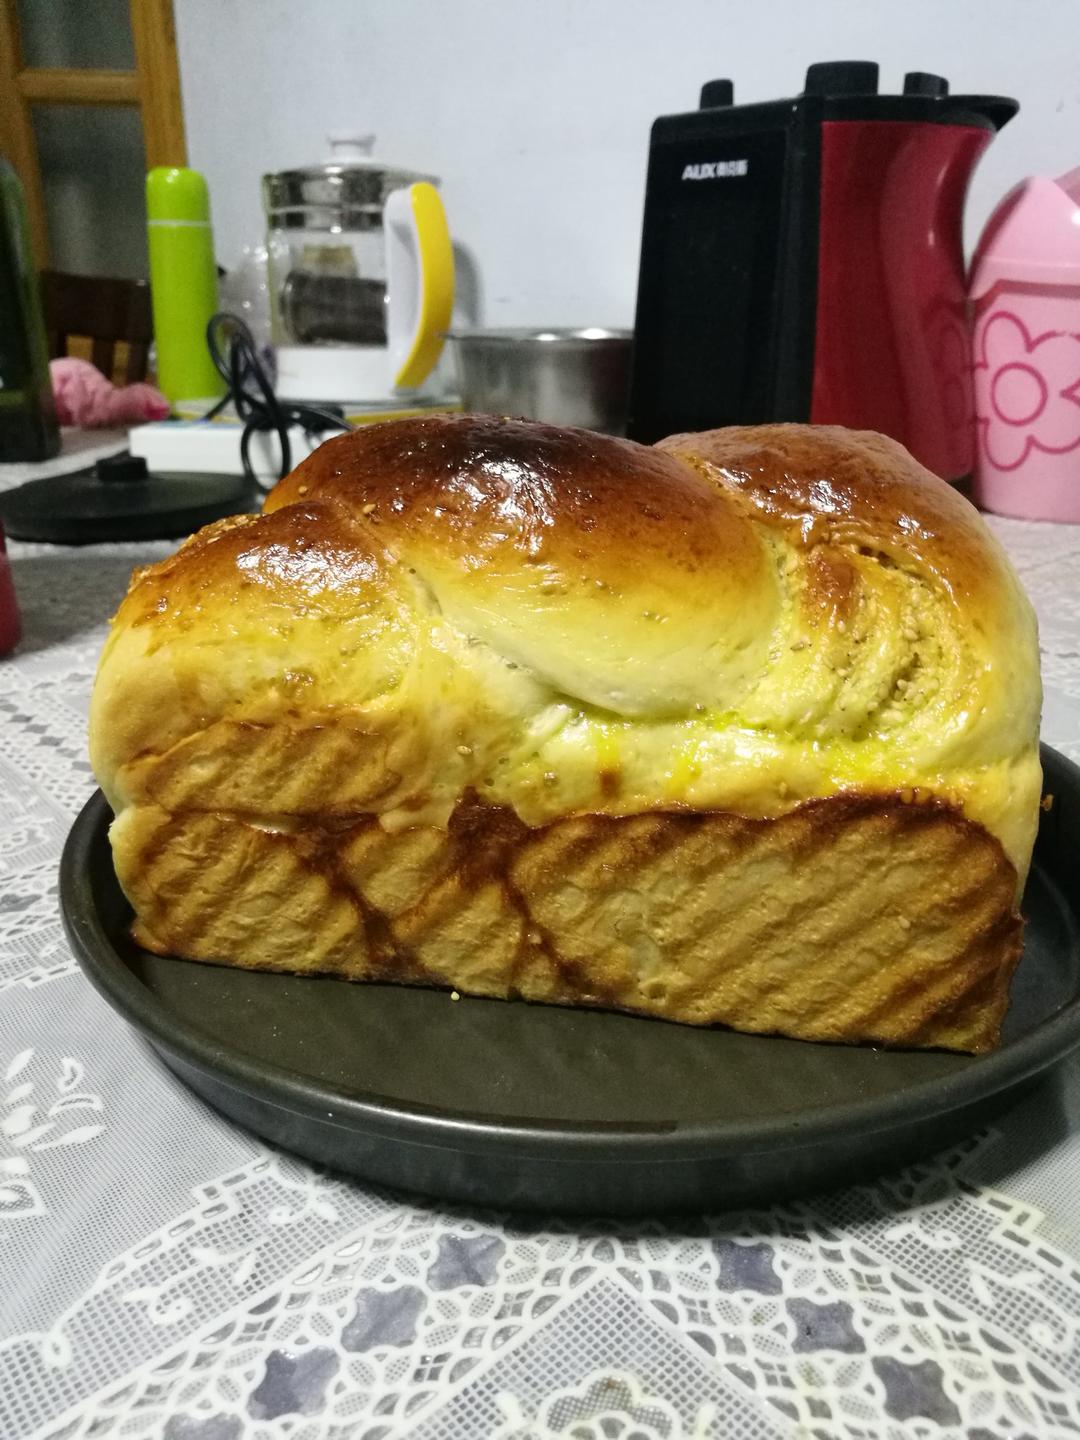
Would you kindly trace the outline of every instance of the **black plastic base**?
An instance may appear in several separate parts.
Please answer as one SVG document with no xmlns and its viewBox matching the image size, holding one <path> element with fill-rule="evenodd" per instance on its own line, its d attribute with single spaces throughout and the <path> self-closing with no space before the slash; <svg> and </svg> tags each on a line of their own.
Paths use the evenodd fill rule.
<svg viewBox="0 0 1080 1440">
<path fill-rule="evenodd" d="M 0 522 L 11 539 L 66 545 L 181 538 L 215 520 L 258 508 L 258 499 L 248 481 L 241 475 L 200 473 L 145 474 L 131 478 L 109 478 L 105 463 L 93 468 L 34 480 L 0 495 Z"/>
</svg>

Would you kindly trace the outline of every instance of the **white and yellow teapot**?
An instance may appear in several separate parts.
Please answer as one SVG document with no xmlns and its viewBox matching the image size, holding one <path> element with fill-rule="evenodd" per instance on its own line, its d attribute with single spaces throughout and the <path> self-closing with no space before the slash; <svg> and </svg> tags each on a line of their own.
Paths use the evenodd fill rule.
<svg viewBox="0 0 1080 1440">
<path fill-rule="evenodd" d="M 454 294 L 454 264 L 450 234 L 436 179 L 382 163 L 371 155 L 374 136 L 331 135 L 329 159 L 322 165 L 264 175 L 262 186 L 268 225 L 268 256 L 273 341 L 276 353 L 278 394 L 291 401 L 402 402 L 424 394 L 442 350 L 444 333 L 450 325 Z"/>
</svg>

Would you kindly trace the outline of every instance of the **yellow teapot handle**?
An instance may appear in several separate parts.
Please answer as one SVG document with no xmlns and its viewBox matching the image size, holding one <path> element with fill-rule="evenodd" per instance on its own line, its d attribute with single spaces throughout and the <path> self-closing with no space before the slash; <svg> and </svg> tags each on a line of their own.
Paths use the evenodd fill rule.
<svg viewBox="0 0 1080 1440">
<path fill-rule="evenodd" d="M 451 319 L 454 295 L 454 265 L 451 238 L 442 201 L 435 187 L 427 182 L 418 182 L 394 192 L 387 199 L 384 216 L 387 251 L 387 280 L 389 300 L 387 324 L 391 369 L 397 389 L 412 389 L 422 384 L 438 361 Z"/>
</svg>

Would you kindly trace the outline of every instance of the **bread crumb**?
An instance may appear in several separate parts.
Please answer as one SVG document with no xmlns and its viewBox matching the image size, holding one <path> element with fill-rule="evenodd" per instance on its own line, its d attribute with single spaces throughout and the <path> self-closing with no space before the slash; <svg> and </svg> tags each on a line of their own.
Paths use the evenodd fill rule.
<svg viewBox="0 0 1080 1440">
<path fill-rule="evenodd" d="M 1054 801 L 1054 797 L 1052 793 L 1048 793 L 1041 798 L 1040 807 L 1042 811 L 1049 812 L 1052 808 Z"/>
<path fill-rule="evenodd" d="M 309 488 L 307 485 L 302 485 L 298 487 L 298 494 L 301 496 L 307 495 Z"/>
<path fill-rule="evenodd" d="M 916 642 L 919 638 L 918 631 L 911 627 L 905 627 L 902 633 L 904 639 L 912 643 Z"/>
<path fill-rule="evenodd" d="M 902 915 L 899 918 L 899 924 L 902 929 L 906 931 L 911 929 L 912 923 L 910 919 L 906 916 Z"/>
<path fill-rule="evenodd" d="M 362 506 L 362 515 L 370 515 L 375 511 L 376 507 L 375 502 L 368 502 Z"/>
<path fill-rule="evenodd" d="M 471 746 L 464 744 L 458 744 L 457 749 L 458 753 L 463 756 L 471 756 L 473 753 L 473 749 Z"/>
<path fill-rule="evenodd" d="M 451 1001 L 459 1001 L 461 997 L 459 992 L 456 990 L 452 990 L 450 993 L 450 997 Z"/>
<path fill-rule="evenodd" d="M 914 788 L 907 787 L 900 791 L 900 797 L 903 804 L 908 805 L 915 803 L 916 797 L 916 792 Z"/>
</svg>

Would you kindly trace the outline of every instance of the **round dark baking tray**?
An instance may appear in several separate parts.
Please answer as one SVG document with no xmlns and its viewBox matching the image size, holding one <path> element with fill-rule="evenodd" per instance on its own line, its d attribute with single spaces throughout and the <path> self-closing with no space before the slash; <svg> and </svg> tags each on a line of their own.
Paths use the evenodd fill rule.
<svg viewBox="0 0 1080 1440">
<path fill-rule="evenodd" d="M 1045 789 L 1055 800 L 1043 817 L 1025 904 L 1025 946 L 1000 1049 L 985 1057 L 824 1045 L 681 1026 L 627 1015 L 449 996 L 446 992 L 244 971 L 153 956 L 129 939 L 131 912 L 115 879 L 107 837 L 110 811 L 98 793 L 73 825 L 62 859 L 59 895 L 68 936 L 89 979 L 194 1090 L 234 1120 L 292 1151 L 374 1182 L 457 1201 L 529 1209 L 625 1214 L 744 1205 L 834 1186 L 896 1166 L 969 1133 L 1017 1089 L 1080 1043 L 1080 769 L 1044 746 Z"/>
</svg>

